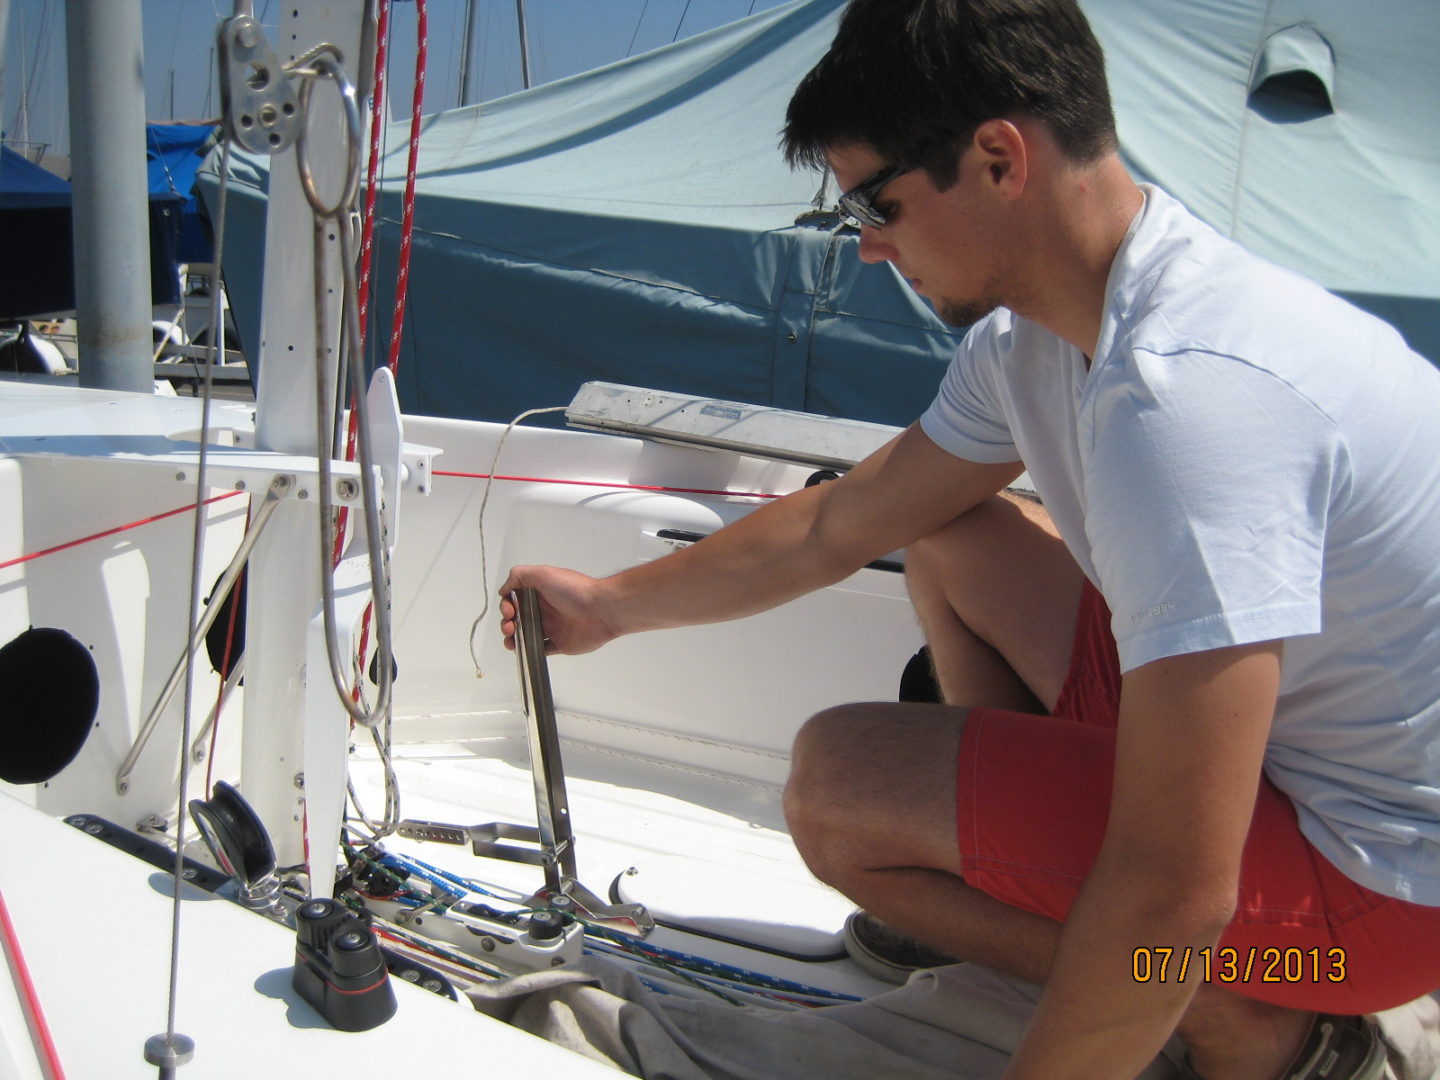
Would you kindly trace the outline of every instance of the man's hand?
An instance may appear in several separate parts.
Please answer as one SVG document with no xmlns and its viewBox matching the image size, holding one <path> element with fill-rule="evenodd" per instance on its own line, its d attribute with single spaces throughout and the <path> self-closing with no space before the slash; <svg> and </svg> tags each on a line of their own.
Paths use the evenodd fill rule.
<svg viewBox="0 0 1440 1080">
<path fill-rule="evenodd" d="M 511 597 L 515 590 L 526 587 L 534 588 L 538 594 L 548 654 L 579 654 L 591 652 L 618 636 L 604 614 L 601 580 L 574 571 L 546 566 L 516 566 L 500 589 L 501 601 L 500 607 L 505 648 L 515 650 L 516 606 Z"/>
</svg>

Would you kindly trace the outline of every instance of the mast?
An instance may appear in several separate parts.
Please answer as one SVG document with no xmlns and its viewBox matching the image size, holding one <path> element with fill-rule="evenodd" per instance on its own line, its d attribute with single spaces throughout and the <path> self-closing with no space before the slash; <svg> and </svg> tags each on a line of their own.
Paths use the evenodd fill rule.
<svg viewBox="0 0 1440 1080">
<path fill-rule="evenodd" d="M 148 212 L 145 148 L 141 0 L 69 0 L 66 7 L 69 108 L 72 152 L 73 232 L 75 280 L 81 386 L 153 393 Z"/>
<path fill-rule="evenodd" d="M 3 90 L 5 83 L 6 49 L 9 21 L 9 0 L 0 0 L 0 101 L 3 101 Z M 3 119 L 0 119 L 0 126 L 3 126 Z"/>
<path fill-rule="evenodd" d="M 281 866 L 304 861 L 303 809 L 307 703 L 335 732 L 348 730 L 348 718 L 333 692 L 323 662 L 311 663 L 311 632 L 322 592 L 316 556 L 320 525 L 310 499 L 282 503 L 257 543 L 249 566 L 246 689 L 240 775 L 245 795 L 268 828 Z M 337 339 L 319 340 L 314 282 L 314 216 L 301 188 L 294 146 L 270 159 L 255 445 L 261 449 L 312 457 L 333 452 L 318 439 L 315 363 L 335 364 Z M 323 41 L 339 44 L 350 70 L 359 74 L 365 5 L 359 0 L 342 3 L 284 4 L 277 37 L 281 61 L 294 62 L 301 44 Z M 315 115 L 305 118 L 315 143 L 311 151 L 316 186 L 327 201 L 342 187 L 344 127 L 333 86 L 316 90 Z M 330 266 L 329 327 L 340 326 L 340 252 L 336 230 L 330 229 L 324 257 Z"/>
<path fill-rule="evenodd" d="M 460 97 L 457 105 L 462 107 L 478 103 L 479 98 L 479 65 L 476 58 L 477 13 L 476 8 L 476 0 L 467 0 L 466 9 L 466 27 L 460 66 Z"/>
<path fill-rule="evenodd" d="M 525 0 L 516 0 L 523 88 L 528 90 L 532 85 L 526 15 Z"/>
<path fill-rule="evenodd" d="M 477 60 L 477 0 L 466 0 L 466 26 L 460 66 L 460 91 L 458 105 L 462 107 L 478 103 L 480 99 L 480 66 Z M 516 0 L 522 81 L 524 90 L 532 87 L 532 77 L 529 54 L 528 29 L 525 0 Z"/>
</svg>

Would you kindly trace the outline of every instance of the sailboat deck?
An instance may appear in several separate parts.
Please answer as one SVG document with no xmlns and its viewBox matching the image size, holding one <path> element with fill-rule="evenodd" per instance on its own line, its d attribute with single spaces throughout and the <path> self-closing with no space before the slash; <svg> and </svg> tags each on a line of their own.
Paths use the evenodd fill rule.
<svg viewBox="0 0 1440 1080">
<path fill-rule="evenodd" d="M 612 899 L 617 884 L 623 899 L 644 902 L 661 923 L 647 940 L 651 943 L 861 998 L 886 988 L 844 959 L 840 930 L 853 905 L 811 876 L 784 830 L 779 808 L 780 785 L 686 765 L 680 766 L 565 738 L 562 743 L 579 881 L 603 899 Z M 535 824 L 535 791 L 524 739 L 518 734 L 398 744 L 391 758 L 400 790 L 402 818 L 465 826 L 496 822 Z M 482 883 L 502 896 L 521 902 L 541 887 L 544 874 L 539 866 L 473 855 L 469 847 L 388 836 L 385 849 Z M 384 806 L 383 770 L 373 746 L 357 742 L 350 772 L 361 804 L 372 817 Z M 477 718 L 476 726 L 496 727 L 497 713 Z M 524 720 L 517 712 L 512 722 L 519 733 Z M 569 728 L 585 719 L 566 716 Z"/>
</svg>

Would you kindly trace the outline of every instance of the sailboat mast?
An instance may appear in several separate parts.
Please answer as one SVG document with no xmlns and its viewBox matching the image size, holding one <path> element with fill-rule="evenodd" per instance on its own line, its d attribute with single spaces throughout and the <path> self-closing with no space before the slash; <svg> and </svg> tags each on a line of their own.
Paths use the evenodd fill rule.
<svg viewBox="0 0 1440 1080">
<path fill-rule="evenodd" d="M 523 88 L 528 90 L 532 85 L 525 0 L 516 0 Z"/>
<path fill-rule="evenodd" d="M 479 66 L 476 55 L 477 9 L 476 0 L 467 0 L 466 9 L 466 26 L 460 65 L 460 94 L 458 105 L 462 107 L 477 103 L 479 98 Z"/>
<path fill-rule="evenodd" d="M 462 107 L 478 103 L 480 99 L 480 66 L 478 60 L 477 35 L 478 21 L 476 0 L 466 0 L 466 26 L 460 65 L 460 91 L 458 105 Z M 516 0 L 518 30 L 523 88 L 528 89 L 533 85 L 529 54 L 528 28 L 525 0 Z"/>
<path fill-rule="evenodd" d="M 150 270 L 142 60 L 141 0 L 70 0 L 66 5 L 67 47 L 72 163 L 74 269 L 81 385 L 103 389 L 152 393 Z"/>
<path fill-rule="evenodd" d="M 3 101 L 3 89 L 5 84 L 6 52 L 7 35 L 9 23 L 9 0 L 0 0 L 0 101 Z M 3 123 L 3 118 L 0 118 L 0 123 Z"/>
</svg>

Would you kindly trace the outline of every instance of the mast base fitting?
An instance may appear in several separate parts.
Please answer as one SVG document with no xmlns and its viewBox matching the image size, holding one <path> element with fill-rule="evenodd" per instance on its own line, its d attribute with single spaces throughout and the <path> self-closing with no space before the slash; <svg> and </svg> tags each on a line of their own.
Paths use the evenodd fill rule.
<svg viewBox="0 0 1440 1080">
<path fill-rule="evenodd" d="M 163 1075 L 173 1075 L 174 1068 L 187 1063 L 193 1058 L 195 1045 L 194 1040 L 183 1034 L 176 1033 L 172 1036 L 162 1032 L 147 1039 L 144 1049 L 145 1060 L 150 1064 L 160 1067 Z"/>
</svg>

